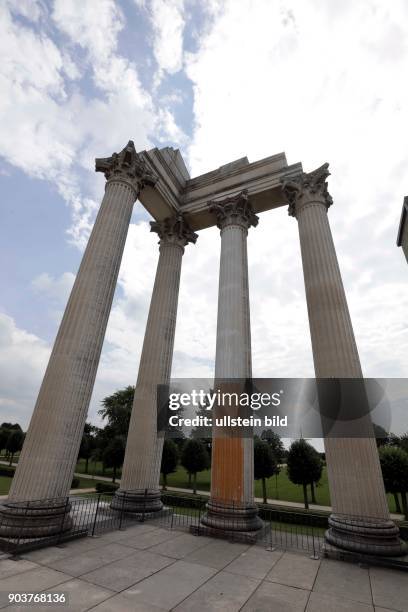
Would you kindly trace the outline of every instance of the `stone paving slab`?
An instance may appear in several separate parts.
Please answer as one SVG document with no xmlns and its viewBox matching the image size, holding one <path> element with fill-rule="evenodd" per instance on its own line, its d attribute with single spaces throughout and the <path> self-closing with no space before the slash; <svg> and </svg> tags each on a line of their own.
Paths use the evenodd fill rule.
<svg viewBox="0 0 408 612">
<path fill-rule="evenodd" d="M 75 540 L 73 540 L 57 546 L 51 546 L 24 553 L 21 556 L 25 559 L 46 565 L 49 563 L 68 557 L 73 556 L 79 553 L 92 550 L 102 546 L 106 546 L 107 542 L 99 538 L 85 537 Z"/>
<path fill-rule="evenodd" d="M 267 551 L 261 547 L 192 535 L 184 532 L 166 530 L 147 523 L 132 526 L 123 531 L 105 534 L 97 538 L 87 538 L 25 554 L 23 559 L 0 559 L 0 592 L 69 592 L 70 605 L 58 607 L 61 612 L 84 612 L 90 610 L 100 612 L 188 612 L 194 610 L 202 612 L 374 612 L 408 612 L 408 573 L 400 571 L 378 568 L 364 568 L 354 564 L 329 559 L 313 560 L 305 553 Z M 25 606 L 8 606 L 8 600 L 3 598 L 2 609 L 25 612 L 32 608 Z M 58 608 L 34 606 L 34 612 L 52 612 Z"/>
<path fill-rule="evenodd" d="M 138 583 L 134 586 L 124 591 L 120 595 L 121 599 L 126 597 L 128 601 L 128 609 L 133 610 L 139 610 L 139 603 L 148 606 L 155 606 L 160 609 L 169 610 L 173 608 L 185 599 L 216 573 L 216 570 L 208 567 L 182 561 L 177 561 L 160 572 Z"/>
<path fill-rule="evenodd" d="M 355 564 L 329 559 L 323 559 L 313 588 L 314 591 L 322 593 L 352 600 L 358 602 L 372 604 L 372 600 L 370 580 L 368 570 Z"/>
<path fill-rule="evenodd" d="M 309 591 L 284 585 L 268 582 L 263 582 L 242 608 L 242 612 L 304 612 L 309 596 Z"/>
<path fill-rule="evenodd" d="M 207 545 L 191 553 L 183 559 L 188 562 L 196 563 L 217 569 L 222 569 L 242 553 L 249 549 L 249 545 L 245 544 L 227 542 L 223 540 L 214 539 Z"/>
<path fill-rule="evenodd" d="M 146 551 L 138 551 L 129 556 L 94 570 L 81 576 L 81 579 L 91 582 L 97 585 L 111 589 L 117 592 L 124 590 L 155 573 L 174 562 L 173 559 Z"/>
<path fill-rule="evenodd" d="M 153 530 L 146 532 L 142 534 L 135 533 L 135 535 L 126 538 L 126 545 L 139 549 L 143 550 L 164 542 L 168 540 L 172 540 L 181 537 L 182 533 L 180 532 L 157 528 Z"/>
<path fill-rule="evenodd" d="M 135 604 L 125 595 L 118 594 L 114 597 L 106 600 L 92 609 L 92 612 L 169 612 L 169 608 L 164 608 L 141 602 Z"/>
<path fill-rule="evenodd" d="M 281 558 L 283 554 L 283 551 L 268 551 L 263 549 L 258 546 L 252 546 L 251 548 L 243 552 L 238 556 L 229 564 L 225 567 L 225 571 L 254 579 L 261 580 L 265 578 L 272 568 Z"/>
<path fill-rule="evenodd" d="M 37 593 L 70 580 L 71 576 L 47 567 L 37 566 L 36 568 L 4 578 L 0 580 L 0 592 L 3 600 L 0 605 L 3 608 L 9 604 L 8 599 L 4 596 L 8 593 L 21 592 L 32 592 Z"/>
<path fill-rule="evenodd" d="M 399 572 L 383 568 L 370 568 L 369 572 L 374 605 L 379 607 L 395 609 L 402 612 L 408 612 L 408 572 Z"/>
<path fill-rule="evenodd" d="M 34 562 L 23 559 L 16 560 L 12 559 L 5 559 L 0 561 L 0 580 L 1 580 L 10 576 L 14 576 L 23 572 L 28 571 L 32 569 L 38 568 L 38 564 L 34 563 Z"/>
<path fill-rule="evenodd" d="M 171 557 L 176 559 L 180 559 L 196 550 L 205 546 L 212 542 L 211 538 L 197 536 L 190 534 L 184 534 L 176 538 L 161 543 L 147 549 L 151 552 L 156 552 L 159 554 Z"/>
<path fill-rule="evenodd" d="M 320 565 L 320 560 L 312 560 L 307 556 L 302 556 L 297 554 L 285 552 L 266 576 L 266 580 L 277 583 L 298 588 L 311 590 L 315 581 Z"/>
<path fill-rule="evenodd" d="M 346 598 L 315 592 L 311 592 L 308 604 L 305 612 L 374 612 L 374 607 L 370 604 L 357 602 L 350 599 L 344 599 Z"/>
<path fill-rule="evenodd" d="M 221 571 L 203 585 L 174 609 L 174 612 L 210 612 L 222 610 L 224 612 L 238 612 L 257 588 L 259 587 L 260 581 L 229 573 L 225 571 Z"/>
<path fill-rule="evenodd" d="M 102 539 L 106 543 L 109 541 L 117 541 L 126 540 L 135 536 L 138 536 L 145 533 L 151 532 L 158 529 L 158 527 L 150 523 L 146 522 L 144 523 L 137 523 L 131 526 L 127 526 L 120 530 L 98 533 L 95 539 Z"/>
<path fill-rule="evenodd" d="M 61 584 L 58 589 L 52 588 L 44 592 L 47 593 L 59 593 L 64 592 L 68 598 L 68 605 L 49 605 L 43 606 L 39 605 L 31 606 L 20 606 L 14 605 L 3 608 L 3 610 L 13 612 L 30 612 L 31 609 L 35 612 L 55 612 L 56 610 L 74 612 L 85 612 L 113 595 L 112 591 L 98 587 L 94 585 L 85 583 L 77 579 L 73 579 Z"/>
<path fill-rule="evenodd" d="M 81 575 L 108 564 L 131 555 L 135 551 L 130 547 L 125 546 L 115 543 L 111 543 L 108 545 L 87 551 L 65 558 L 53 563 L 54 568 L 68 574 L 73 577 L 77 577 Z"/>
</svg>

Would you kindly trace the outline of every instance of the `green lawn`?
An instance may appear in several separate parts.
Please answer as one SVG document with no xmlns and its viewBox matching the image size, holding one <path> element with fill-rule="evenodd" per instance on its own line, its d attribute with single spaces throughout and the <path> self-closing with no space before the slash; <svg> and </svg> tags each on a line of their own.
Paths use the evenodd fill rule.
<svg viewBox="0 0 408 612">
<path fill-rule="evenodd" d="M 11 484 L 12 478 L 4 476 L 0 476 L 0 495 L 7 495 Z M 79 478 L 80 482 L 78 488 L 83 489 L 94 488 L 97 482 L 104 482 L 96 480 L 85 478 Z"/>
<path fill-rule="evenodd" d="M 112 478 L 113 472 L 113 468 L 106 468 L 104 472 L 102 466 L 102 462 L 98 461 L 94 462 L 95 461 L 89 461 L 88 468 L 88 474 L 96 476 L 103 476 L 108 478 Z M 86 474 L 86 463 L 84 459 L 80 459 L 77 463 L 75 470 L 76 473 Z M 119 468 L 117 471 L 117 478 L 120 478 L 121 471 Z"/>
<path fill-rule="evenodd" d="M 286 469 L 283 467 L 280 473 L 277 477 L 270 478 L 267 482 L 267 491 L 268 499 L 276 499 L 286 501 L 303 503 L 303 491 L 301 486 L 295 485 L 288 479 Z M 320 505 L 330 506 L 330 497 L 328 485 L 326 468 L 324 468 L 322 478 L 319 484 L 315 487 L 316 503 Z M 177 471 L 167 477 L 167 482 L 168 486 L 184 488 L 188 488 L 188 475 L 183 467 L 179 466 Z M 197 474 L 197 490 L 210 491 L 210 469 Z M 255 481 L 255 497 L 262 497 L 262 488 L 261 481 Z M 395 512 L 395 505 L 393 496 L 388 495 L 389 508 L 391 512 Z"/>
<path fill-rule="evenodd" d="M 11 482 L 12 479 L 6 476 L 0 476 L 0 495 L 4 495 L 8 494 Z"/>
<path fill-rule="evenodd" d="M 272 477 L 267 482 L 267 491 L 268 499 L 276 499 L 284 501 L 303 503 L 303 494 L 302 487 L 294 484 L 290 482 L 287 476 L 286 469 L 283 467 L 278 477 Z M 321 482 L 315 487 L 316 503 L 320 505 L 330 505 L 330 498 L 327 477 L 326 468 L 324 468 Z M 168 486 L 183 488 L 188 488 L 188 476 L 183 466 L 179 466 L 176 472 L 168 476 L 167 481 Z M 210 469 L 197 474 L 197 490 L 210 491 Z M 112 470 L 107 468 L 103 474 L 101 462 L 89 462 L 89 475 L 112 477 Z M 11 479 L 6 477 L 0 477 L 0 495 L 7 495 L 10 485 Z M 81 478 L 79 488 L 90 488 L 94 486 L 98 480 Z M 78 473 L 85 474 L 85 461 L 81 459 L 78 462 L 75 471 Z M 262 487 L 260 481 L 255 481 L 255 497 L 262 497 Z M 392 495 L 387 495 L 389 506 L 391 512 L 396 512 L 394 499 Z M 117 478 L 120 478 L 120 470 L 118 470 Z"/>
</svg>

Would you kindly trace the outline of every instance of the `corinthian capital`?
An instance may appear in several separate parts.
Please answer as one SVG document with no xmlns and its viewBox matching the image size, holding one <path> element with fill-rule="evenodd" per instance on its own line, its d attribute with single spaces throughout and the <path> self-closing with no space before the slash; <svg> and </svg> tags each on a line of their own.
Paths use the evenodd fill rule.
<svg viewBox="0 0 408 612">
<path fill-rule="evenodd" d="M 254 213 L 251 205 L 249 201 L 247 190 L 244 190 L 236 195 L 217 201 L 210 201 L 208 204 L 210 212 L 215 213 L 217 220 L 217 225 L 221 230 L 230 225 L 239 225 L 247 229 L 258 224 L 258 216 Z"/>
<path fill-rule="evenodd" d="M 297 215 L 298 208 L 304 204 L 312 202 L 319 202 L 325 205 L 327 209 L 332 205 L 333 201 L 328 191 L 327 179 L 330 174 L 329 169 L 329 164 L 326 163 L 310 173 L 303 173 L 297 178 L 284 181 L 282 187 L 289 204 L 289 215 L 293 216 Z"/>
<path fill-rule="evenodd" d="M 104 158 L 96 158 L 95 163 L 95 168 L 96 172 L 103 172 L 107 180 L 118 179 L 126 181 L 136 189 L 137 193 L 146 185 L 154 186 L 157 181 L 157 177 L 148 169 L 144 161 L 136 151 L 133 141 L 129 141 L 128 143 L 120 153 L 113 153 L 110 157 Z"/>
<path fill-rule="evenodd" d="M 192 231 L 183 214 L 179 212 L 172 217 L 168 217 L 161 221 L 156 221 L 150 222 L 151 231 L 157 233 L 160 239 L 160 246 L 167 244 L 176 244 L 184 249 L 185 246 L 190 242 L 195 243 L 198 237 L 198 235 Z"/>
</svg>

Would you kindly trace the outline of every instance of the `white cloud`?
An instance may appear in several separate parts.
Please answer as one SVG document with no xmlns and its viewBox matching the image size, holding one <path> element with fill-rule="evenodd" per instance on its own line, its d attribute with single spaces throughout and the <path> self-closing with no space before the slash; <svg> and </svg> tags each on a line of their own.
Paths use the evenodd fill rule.
<svg viewBox="0 0 408 612">
<path fill-rule="evenodd" d="M 66 302 L 73 285 L 76 276 L 70 272 L 65 272 L 59 277 L 55 278 L 51 277 L 48 273 L 44 272 L 33 279 L 32 286 L 36 292 L 40 293 L 49 299 L 64 303 Z"/>
<path fill-rule="evenodd" d="M 38 337 L 18 327 L 12 318 L 0 312 L 0 422 L 7 421 L 20 422 L 23 428 L 27 427 L 36 399 L 44 370 L 50 353 L 50 347 Z"/>
<path fill-rule="evenodd" d="M 159 67 L 156 77 L 156 85 L 159 83 L 164 73 L 173 74 L 181 70 L 183 62 L 183 32 L 185 25 L 185 4 L 184 0 L 150 0 L 149 11 L 154 34 L 153 39 L 153 49 L 154 55 Z"/>
<path fill-rule="evenodd" d="M 106 0 L 85 3 L 74 0 L 55 1 L 52 17 L 56 25 L 68 38 L 68 44 L 56 42 L 50 37 L 49 16 L 41 18 L 36 31 L 14 20 L 7 4 L 0 7 L 0 52 L 5 59 L 0 66 L 0 117 L 2 124 L 0 139 L 0 154 L 11 164 L 21 169 L 30 176 L 49 181 L 55 185 L 72 210 L 72 226 L 68 230 L 68 238 L 83 250 L 89 234 L 102 191 L 103 178 L 94 175 L 93 162 L 95 157 L 108 156 L 115 150 L 120 150 L 131 137 L 140 149 L 150 146 L 150 134 L 156 134 L 157 138 L 182 135 L 169 112 L 164 109 L 158 113 L 151 95 L 141 86 L 135 64 L 117 53 L 117 38 L 124 25 L 124 18 L 116 3 Z M 78 80 L 86 70 L 91 70 L 98 93 L 91 98 Z M 79 46 L 85 54 L 85 59 L 74 60 Z"/>
<path fill-rule="evenodd" d="M 118 4 L 111 0 L 88 0 L 84 2 L 80 0 L 54 0 L 53 18 L 59 29 L 68 35 L 77 44 L 88 50 L 94 60 L 98 62 L 103 62 L 109 59 L 116 50 L 118 33 L 124 28 L 124 19 Z"/>
<path fill-rule="evenodd" d="M 41 0 L 6 0 L 6 3 L 12 12 L 16 14 L 20 15 L 33 22 L 38 22 L 40 18 L 44 15 L 45 11 L 43 4 Z"/>
<path fill-rule="evenodd" d="M 408 162 L 405 140 L 400 136 L 407 131 L 408 87 L 403 77 L 408 71 L 408 5 L 402 1 L 390 3 L 375 0 L 365 3 L 329 3 L 319 0 L 309 2 L 229 0 L 220 7 L 199 41 L 198 50 L 187 57 L 186 69 L 194 88 L 195 129 L 188 153 L 193 176 L 245 155 L 252 161 L 282 151 L 286 152 L 289 163 L 301 161 L 308 172 L 327 160 L 332 165 L 329 186 L 335 202 L 329 214 L 366 375 L 408 375 L 405 345 L 402 340 L 405 328 L 404 316 L 408 303 L 405 262 L 395 243 L 402 196 L 407 192 L 403 169 Z M 296 224 L 283 210 L 261 214 L 259 227 L 249 231 L 249 247 L 253 358 L 255 375 L 310 375 L 312 360 Z M 387 335 L 396 341 L 383 348 Z M 220 245 L 214 241 L 213 250 Z"/>
</svg>

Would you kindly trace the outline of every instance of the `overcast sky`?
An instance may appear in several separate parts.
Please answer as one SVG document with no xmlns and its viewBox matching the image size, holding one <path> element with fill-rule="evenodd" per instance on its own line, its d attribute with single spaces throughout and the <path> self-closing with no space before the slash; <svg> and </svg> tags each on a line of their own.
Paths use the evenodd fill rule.
<svg viewBox="0 0 408 612">
<path fill-rule="evenodd" d="M 104 177 L 94 173 L 94 158 L 108 156 L 133 139 L 138 150 L 166 146 L 180 148 L 192 177 L 246 155 L 251 162 L 284 150 L 289 164 L 301 161 L 306 172 L 330 162 L 329 188 L 335 202 L 329 214 L 365 376 L 379 377 L 408 377 L 408 268 L 402 252 L 395 243 L 403 197 L 408 191 L 408 2 L 404 0 L 204 0 L 4 0 L 0 4 L 0 172 L 1 190 L 0 245 L 0 421 L 17 421 L 27 427 L 64 307 L 103 193 Z M 254 376 L 312 377 L 313 368 L 296 221 L 283 208 L 261 214 L 259 226 L 250 230 L 248 239 Z M 149 233 L 149 214 L 136 202 L 90 410 L 90 420 L 96 423 L 101 398 L 135 381 L 158 255 L 157 236 Z M 184 256 L 173 368 L 174 377 L 212 376 L 214 364 L 220 234 L 215 228 L 201 231 L 196 246 L 188 245 Z"/>
</svg>

